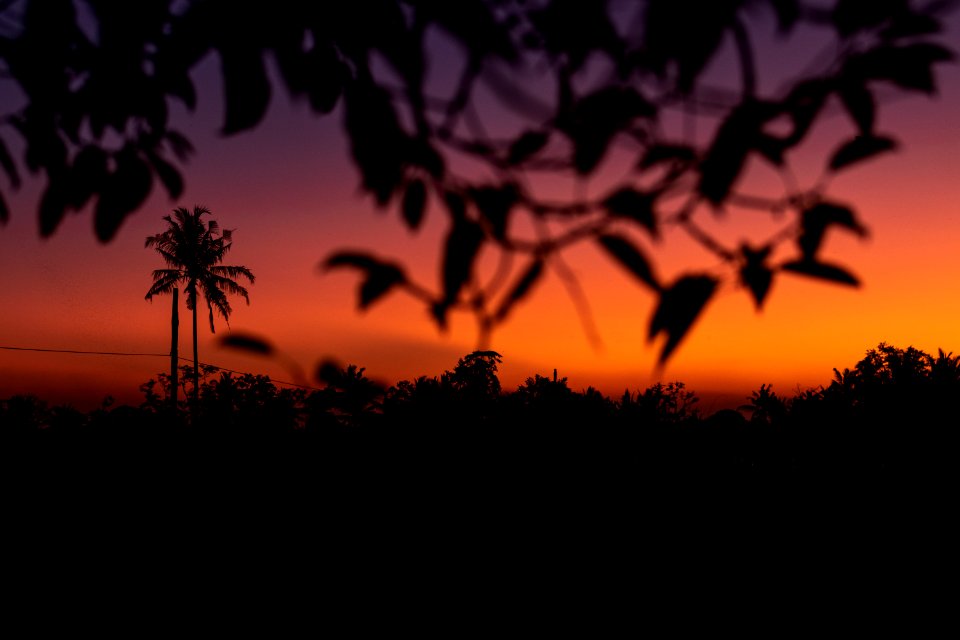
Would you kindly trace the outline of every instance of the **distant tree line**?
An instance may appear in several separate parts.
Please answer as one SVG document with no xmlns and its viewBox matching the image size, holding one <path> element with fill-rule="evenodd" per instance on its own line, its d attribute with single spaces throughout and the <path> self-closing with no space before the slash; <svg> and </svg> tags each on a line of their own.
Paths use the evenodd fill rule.
<svg viewBox="0 0 960 640">
<path fill-rule="evenodd" d="M 835 370 L 831 383 L 785 397 L 762 384 L 738 410 L 725 409 L 705 417 L 698 405 L 698 396 L 681 382 L 659 383 L 613 400 L 591 387 L 579 392 L 570 388 L 566 377 L 533 375 L 511 392 L 502 392 L 497 372 L 502 357 L 494 351 L 477 351 L 461 358 L 454 369 L 437 376 L 404 380 L 387 388 L 367 378 L 362 367 L 326 364 L 317 373 L 326 384 L 323 389 L 280 388 L 264 375 L 236 375 L 207 366 L 203 371 L 197 414 L 192 419 L 185 399 L 175 414 L 169 403 L 169 377 L 164 373 L 140 386 L 145 398 L 140 407 L 104 405 L 86 414 L 67 406 L 49 406 L 35 396 L 16 395 L 0 402 L 0 432 L 7 441 L 139 444 L 203 443 L 207 447 L 240 443 L 277 444 L 295 443 L 306 464 L 316 455 L 328 460 L 377 460 L 379 465 L 457 465 L 465 462 L 516 463 L 512 468 L 595 469 L 713 469 L 784 473 L 818 471 L 881 472 L 945 465 L 955 449 L 952 443 L 960 394 L 960 357 L 940 351 L 934 356 L 912 347 L 902 349 L 881 343 L 851 369 Z M 189 398 L 190 375 L 181 376 L 182 398 Z"/>
</svg>

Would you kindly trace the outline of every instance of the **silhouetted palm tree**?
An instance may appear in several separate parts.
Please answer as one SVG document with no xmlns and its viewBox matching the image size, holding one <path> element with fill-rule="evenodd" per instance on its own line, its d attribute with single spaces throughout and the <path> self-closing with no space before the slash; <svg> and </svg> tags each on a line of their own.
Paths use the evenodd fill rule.
<svg viewBox="0 0 960 640">
<path fill-rule="evenodd" d="M 197 297 L 201 292 L 207 303 L 211 332 L 215 333 L 214 308 L 227 322 L 232 311 L 226 294 L 240 295 L 249 303 L 248 291 L 235 280 L 243 276 L 252 284 L 256 278 L 248 268 L 241 266 L 225 266 L 220 264 L 232 245 L 231 230 L 221 230 L 216 220 L 203 221 L 202 216 L 211 212 L 205 207 L 195 206 L 192 213 L 183 207 L 175 209 L 172 216 L 163 216 L 169 227 L 163 232 L 146 238 L 145 247 L 153 247 L 162 256 L 168 268 L 153 271 L 153 283 L 145 297 L 149 301 L 155 295 L 170 293 L 179 283 L 185 283 L 186 303 L 192 313 L 194 374 L 194 402 L 199 396 L 199 371 L 197 337 Z"/>
<path fill-rule="evenodd" d="M 750 420 L 754 423 L 771 424 L 778 421 L 786 414 L 787 408 L 785 400 L 772 391 L 772 385 L 762 384 L 759 389 L 752 392 L 748 404 L 741 405 L 738 409 L 751 412 Z M 835 378 L 843 379 L 843 375 L 834 368 Z M 849 373 L 848 368 L 844 373 Z"/>
<path fill-rule="evenodd" d="M 945 353 L 943 349 L 939 349 L 937 358 L 929 357 L 930 369 L 930 378 L 933 383 L 941 385 L 954 384 L 960 381 L 960 356 L 953 356 L 953 352 Z"/>
</svg>

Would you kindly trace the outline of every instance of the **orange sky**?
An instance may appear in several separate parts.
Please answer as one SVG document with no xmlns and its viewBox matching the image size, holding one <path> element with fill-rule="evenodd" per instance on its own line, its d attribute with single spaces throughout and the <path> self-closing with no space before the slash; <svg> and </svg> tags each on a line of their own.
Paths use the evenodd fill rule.
<svg viewBox="0 0 960 640">
<path fill-rule="evenodd" d="M 440 336 L 420 304 L 402 295 L 389 297 L 361 315 L 355 309 L 356 272 L 318 273 L 316 264 L 331 251 L 351 246 L 402 259 L 425 283 L 437 283 L 438 250 L 446 221 L 433 214 L 419 235 L 408 234 L 394 210 L 379 212 L 360 193 L 340 130 L 339 110 L 331 119 L 313 119 L 305 106 L 276 97 L 265 122 L 254 131 L 223 140 L 216 133 L 221 111 L 215 88 L 207 88 L 188 127 L 198 152 L 186 170 L 187 193 L 175 204 L 158 190 L 107 246 L 95 241 L 89 210 L 67 219 L 52 239 L 41 241 L 36 231 L 37 182 L 8 197 L 14 217 L 0 233 L 0 345 L 48 348 L 165 353 L 169 348 L 169 299 L 142 300 L 160 258 L 143 247 L 144 236 L 162 231 L 161 217 L 177 205 L 207 204 L 224 227 L 237 229 L 228 263 L 248 266 L 257 276 L 249 307 L 236 300 L 230 327 L 266 336 L 310 373 L 317 360 L 328 356 L 367 367 L 367 373 L 388 383 L 453 368 L 458 357 L 473 349 L 476 337 L 471 317 L 455 315 L 449 332 Z M 823 255 L 849 267 L 865 284 L 858 290 L 786 275 L 776 282 L 762 314 L 743 291 L 726 284 L 663 371 L 663 380 L 682 380 L 704 397 L 705 410 L 736 402 L 764 382 L 785 394 L 829 381 L 832 367 L 852 366 L 879 341 L 936 352 L 937 347 L 960 353 L 957 324 L 960 311 L 960 69 L 957 65 L 939 65 L 940 95 L 935 99 L 913 96 L 883 106 L 877 128 L 901 138 L 901 150 L 855 168 L 837 178 L 829 190 L 832 197 L 855 204 L 872 236 L 865 242 L 837 231 L 827 238 Z M 550 274 L 489 345 L 505 355 L 500 379 L 510 390 L 534 373 L 549 374 L 555 366 L 576 390 L 592 385 L 613 396 L 653 384 L 657 348 L 644 340 L 654 298 L 592 248 L 582 246 L 563 254 L 588 293 L 604 347 L 592 347 L 559 280 Z M 167 366 L 165 359 L 0 352 L 0 398 L 28 391 L 88 408 L 109 393 L 124 402 L 140 402 L 137 386 Z M 711 266 L 710 257 L 670 233 L 661 244 L 647 246 L 663 276 Z M 219 349 L 207 330 L 200 335 L 201 360 L 290 380 L 292 374 L 277 363 Z M 813 135 L 808 152 L 820 161 L 837 135 L 833 127 L 851 127 L 839 116 Z M 723 233 L 739 238 L 761 214 L 746 212 L 719 223 Z M 189 318 L 182 308 L 180 351 L 189 356 Z M 767 179 L 759 167 L 753 177 L 761 184 Z"/>
</svg>

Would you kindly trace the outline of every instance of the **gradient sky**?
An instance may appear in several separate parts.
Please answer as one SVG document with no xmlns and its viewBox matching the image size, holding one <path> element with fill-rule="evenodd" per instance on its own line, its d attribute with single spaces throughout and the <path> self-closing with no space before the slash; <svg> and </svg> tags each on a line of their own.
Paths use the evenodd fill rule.
<svg viewBox="0 0 960 640">
<path fill-rule="evenodd" d="M 162 266 L 158 255 L 142 246 L 145 237 L 163 230 L 162 216 L 176 206 L 207 205 L 223 227 L 235 229 L 234 247 L 226 262 L 248 266 L 257 275 L 249 306 L 235 300 L 231 329 L 264 335 L 308 372 L 325 356 L 366 367 L 368 375 L 387 383 L 454 368 L 458 357 L 474 349 L 476 337 L 471 316 L 454 316 L 450 331 L 440 335 L 419 303 L 402 295 L 390 296 L 362 314 L 355 311 L 357 272 L 320 273 L 316 265 L 334 249 L 357 248 L 400 259 L 424 282 L 437 283 L 440 241 L 447 225 L 435 211 L 418 235 L 407 233 L 394 209 L 379 211 L 361 193 L 341 129 L 340 111 L 321 119 L 277 92 L 267 117 L 254 131 L 223 139 L 217 132 L 222 113 L 213 59 L 196 71 L 200 100 L 195 114 L 173 113 L 199 151 L 186 169 L 186 193 L 175 203 L 158 189 L 107 246 L 94 239 L 90 210 L 68 218 L 50 240 L 39 239 L 36 211 L 39 180 L 8 196 L 13 218 L 0 232 L 0 345 L 41 348 L 166 353 L 169 349 L 169 297 L 143 301 L 152 270 Z M 786 275 L 776 281 L 762 314 L 742 290 L 726 284 L 659 376 L 654 367 L 659 348 L 644 339 L 654 297 L 591 247 L 579 247 L 563 254 L 588 294 L 603 346 L 592 346 L 561 283 L 551 274 L 494 336 L 490 346 L 504 355 L 500 381 L 510 390 L 535 373 L 549 375 L 555 367 L 577 391 L 591 385 L 612 396 L 663 380 L 683 380 L 704 398 L 704 410 L 736 403 L 765 382 L 784 394 L 829 382 L 833 367 L 852 366 L 881 340 L 900 347 L 960 352 L 960 66 L 938 65 L 939 95 L 932 99 L 913 95 L 882 105 L 877 129 L 900 138 L 901 149 L 840 174 L 828 191 L 836 199 L 854 204 L 871 233 L 867 242 L 835 232 L 825 241 L 824 256 L 850 268 L 864 283 L 859 290 Z M 27 391 L 87 409 L 109 393 L 122 402 L 140 402 L 139 384 L 167 368 L 164 358 L 25 353 L 0 350 L 0 398 Z M 276 362 L 221 349 L 206 328 L 200 334 L 200 360 L 290 381 L 292 373 Z M 710 257 L 669 232 L 662 243 L 647 247 L 663 276 L 711 266 Z M 797 164 L 802 183 L 810 182 L 835 141 L 854 132 L 847 119 L 838 113 L 813 134 Z M 766 78 L 771 79 L 814 50 L 802 40 L 797 47 L 764 55 Z M 733 238 L 752 231 L 764 214 L 745 212 L 716 223 L 720 232 Z M 180 354 L 190 356 L 189 317 L 181 308 Z M 960 21 L 954 16 L 943 42 L 960 44 Z M 758 166 L 749 178 L 761 186 L 771 178 Z M 217 318 L 218 333 L 227 333 L 226 323 Z M 724 75 L 722 59 L 711 73 Z"/>
</svg>

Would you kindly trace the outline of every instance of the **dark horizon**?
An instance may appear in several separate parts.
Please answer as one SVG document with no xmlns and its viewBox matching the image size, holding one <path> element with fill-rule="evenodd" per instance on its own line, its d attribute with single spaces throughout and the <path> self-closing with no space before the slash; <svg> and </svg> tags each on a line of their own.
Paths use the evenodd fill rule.
<svg viewBox="0 0 960 640">
<path fill-rule="evenodd" d="M 570 390 L 564 378 L 535 376 L 515 391 L 503 394 L 496 374 L 501 358 L 495 351 L 473 351 L 440 377 L 403 381 L 388 389 L 379 387 L 354 366 L 321 365 L 317 374 L 328 386 L 308 394 L 302 389 L 279 389 L 264 377 L 221 375 L 205 382 L 196 399 L 185 389 L 175 410 L 160 381 L 146 385 L 142 406 L 103 407 L 88 414 L 19 396 L 0 401 L 0 441 L 19 466 L 53 471 L 58 478 L 74 469 L 105 473 L 116 483 L 109 469 L 125 468 L 123 479 L 142 478 L 166 491 L 170 481 L 191 484 L 198 477 L 241 488 L 251 481 L 262 491 L 261 481 L 289 493 L 284 478 L 296 478 L 296 491 L 328 491 L 348 500 L 369 490 L 398 506 L 415 494 L 455 500 L 501 496 L 505 503 L 527 508 L 545 491 L 565 504 L 572 495 L 622 509 L 624 499 L 648 488 L 644 480 L 673 483 L 708 481 L 697 492 L 726 491 L 716 480 L 739 479 L 800 481 L 845 480 L 884 501 L 896 491 L 915 499 L 912 488 L 945 489 L 953 484 L 927 486 L 928 480 L 955 470 L 957 398 L 960 393 L 960 357 L 880 344 L 851 368 L 838 369 L 831 384 L 787 398 L 762 385 L 740 409 L 701 415 L 695 394 L 680 384 L 658 385 L 614 400 L 595 392 Z M 760 484 L 750 490 L 775 492 L 778 485 Z M 847 501 L 846 495 L 829 493 L 827 498 Z"/>
<path fill-rule="evenodd" d="M 624 392 L 639 394 L 656 386 L 680 383 L 697 398 L 696 408 L 704 418 L 721 411 L 741 409 L 755 392 L 763 387 L 786 400 L 828 388 L 835 380 L 836 372 L 853 367 L 857 363 L 847 363 L 842 366 L 824 367 L 832 372 L 818 385 L 806 387 L 780 388 L 767 382 L 760 381 L 745 395 L 708 389 L 703 390 L 688 386 L 681 380 L 664 380 L 645 387 L 641 386 L 626 387 L 620 390 L 606 391 L 596 385 L 586 384 L 573 386 L 561 368 L 545 371 L 531 371 L 523 378 L 524 382 L 514 387 L 503 386 L 501 393 L 505 396 L 514 394 L 532 379 L 539 378 L 547 380 L 556 375 L 572 392 L 582 394 L 592 387 L 608 400 L 618 401 Z M 131 389 L 118 389 L 113 393 L 98 395 L 86 395 L 82 384 L 52 392 L 23 390 L 0 397 L 0 403 L 16 396 L 32 396 L 50 407 L 65 406 L 87 413 L 97 409 L 124 406 L 140 406 L 144 400 L 143 385 L 169 375 L 169 371 L 156 373 L 140 383 L 135 391 Z M 202 362 L 203 372 L 201 385 L 215 379 L 222 374 L 235 377 L 250 376 L 269 381 L 278 389 L 302 389 L 307 393 L 321 391 L 330 386 L 326 380 L 306 379 L 301 371 L 288 371 L 288 376 L 274 378 L 257 372 L 255 366 L 241 371 Z M 373 384 L 384 390 L 421 377 L 435 380 L 451 372 L 447 370 L 410 376 L 392 382 L 376 378 L 369 379 Z M 90 356 L 109 361 L 127 354 L 76 353 L 78 357 Z M 361 363 L 339 363 L 330 361 L 323 364 L 344 369 L 350 366 L 365 371 Z M 883 348 L 902 350 L 882 342 L 879 346 L 864 350 L 866 356 Z M 189 373 L 192 360 L 181 356 L 180 365 L 183 371 Z M 933 360 L 937 356 L 909 346 L 905 350 L 914 351 Z M 141 357 L 163 358 L 169 360 L 169 356 L 164 354 L 140 354 Z M 186 393 L 189 381 L 181 378 L 181 394 Z M 950 357 L 953 352 L 937 351 Z M 507 362 L 505 357 L 499 367 Z"/>
</svg>

